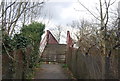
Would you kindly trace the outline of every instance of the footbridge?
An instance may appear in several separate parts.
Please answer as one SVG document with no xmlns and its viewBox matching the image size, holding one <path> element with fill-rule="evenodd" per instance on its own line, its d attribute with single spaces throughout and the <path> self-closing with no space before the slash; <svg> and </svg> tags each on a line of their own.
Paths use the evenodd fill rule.
<svg viewBox="0 0 120 81">
<path fill-rule="evenodd" d="M 43 39 L 40 43 L 40 56 L 42 60 L 42 61 L 49 62 L 65 62 L 66 58 L 66 51 L 67 47 L 71 47 L 73 44 L 72 40 L 70 36 L 70 32 L 68 30 L 67 35 L 67 44 L 59 44 L 59 43 L 49 30 L 48 29 L 45 33 L 45 35 Z"/>
</svg>

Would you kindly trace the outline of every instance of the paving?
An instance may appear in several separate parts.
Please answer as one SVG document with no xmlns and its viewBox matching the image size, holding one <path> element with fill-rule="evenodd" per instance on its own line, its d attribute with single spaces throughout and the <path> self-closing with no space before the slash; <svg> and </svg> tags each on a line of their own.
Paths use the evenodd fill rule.
<svg viewBox="0 0 120 81">
<path fill-rule="evenodd" d="M 60 64 L 41 64 L 39 69 L 38 67 L 36 70 L 35 77 L 35 79 L 68 79 L 68 76 L 65 74 L 63 69 Z"/>
</svg>

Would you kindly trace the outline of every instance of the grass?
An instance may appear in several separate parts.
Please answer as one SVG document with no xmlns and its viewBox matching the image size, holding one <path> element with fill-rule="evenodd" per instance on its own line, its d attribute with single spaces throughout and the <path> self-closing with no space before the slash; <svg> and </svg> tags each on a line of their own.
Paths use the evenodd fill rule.
<svg viewBox="0 0 120 81">
<path fill-rule="evenodd" d="M 72 79 L 72 81 L 76 81 L 77 80 L 70 70 L 69 69 L 67 64 L 62 64 L 62 67 L 65 74 L 66 75 L 68 76 L 68 79 Z"/>
<path fill-rule="evenodd" d="M 27 79 L 34 79 L 36 69 L 40 67 L 41 63 L 42 62 L 40 62 L 36 64 L 32 71 L 29 71 L 27 75 Z"/>
<path fill-rule="evenodd" d="M 67 68 L 68 67 L 67 64 L 62 64 L 62 68 Z"/>
</svg>

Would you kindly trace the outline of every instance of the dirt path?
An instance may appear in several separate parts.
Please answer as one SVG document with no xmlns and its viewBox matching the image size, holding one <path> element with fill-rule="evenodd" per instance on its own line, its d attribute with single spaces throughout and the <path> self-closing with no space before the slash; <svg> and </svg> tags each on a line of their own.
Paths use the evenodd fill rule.
<svg viewBox="0 0 120 81">
<path fill-rule="evenodd" d="M 63 69 L 60 64 L 41 64 L 39 69 L 38 67 L 35 74 L 35 79 L 68 79 L 68 76 L 64 73 Z"/>
</svg>

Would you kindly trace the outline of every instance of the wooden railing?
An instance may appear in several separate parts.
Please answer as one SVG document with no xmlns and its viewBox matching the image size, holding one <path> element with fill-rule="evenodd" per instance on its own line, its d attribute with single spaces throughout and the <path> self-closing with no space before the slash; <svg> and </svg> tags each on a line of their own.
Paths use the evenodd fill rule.
<svg viewBox="0 0 120 81">
<path fill-rule="evenodd" d="M 44 50 L 47 43 L 47 34 L 46 34 L 43 39 L 40 43 L 40 49 L 39 47 L 40 52 L 40 56 L 41 56 Z"/>
</svg>

